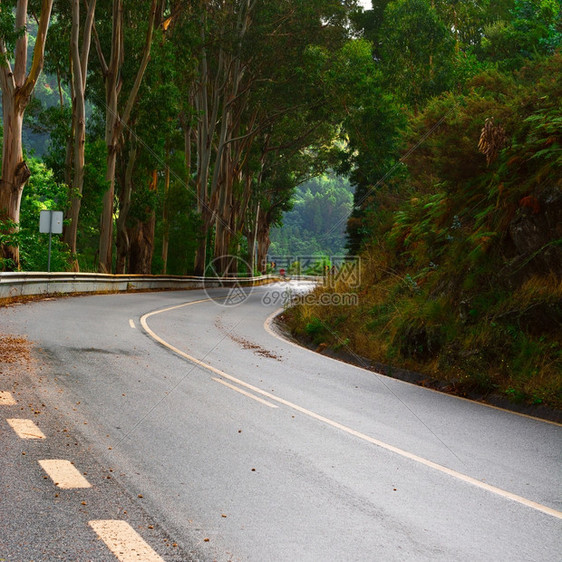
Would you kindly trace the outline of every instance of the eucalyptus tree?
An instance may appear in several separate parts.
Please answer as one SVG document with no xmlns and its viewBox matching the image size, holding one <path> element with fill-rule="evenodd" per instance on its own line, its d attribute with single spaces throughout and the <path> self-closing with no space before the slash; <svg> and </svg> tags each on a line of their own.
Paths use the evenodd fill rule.
<svg viewBox="0 0 562 562">
<path fill-rule="evenodd" d="M 72 0 L 72 17 L 70 48 L 72 107 L 72 176 L 70 208 L 67 213 L 68 224 L 65 229 L 64 240 L 68 245 L 72 254 L 75 255 L 77 251 L 77 238 L 78 226 L 84 183 L 85 161 L 86 125 L 86 88 L 91 41 L 96 5 L 96 0 L 90 0 L 83 26 L 81 21 L 80 8 L 80 0 Z M 73 259 L 73 270 L 78 271 L 78 259 Z M 82 35 L 80 32 L 82 25 Z"/>
<path fill-rule="evenodd" d="M 99 261 L 99 271 L 108 273 L 112 271 L 115 191 L 115 178 L 117 158 L 122 146 L 122 136 L 124 129 L 129 126 L 129 120 L 149 61 L 154 29 L 157 22 L 157 13 L 161 13 L 162 3 L 157 0 L 146 2 L 136 2 L 134 8 L 131 4 L 127 5 L 126 20 L 124 16 L 125 9 L 123 0 L 113 0 L 111 15 L 111 31 L 108 44 L 102 45 L 98 35 L 95 36 L 95 43 L 105 87 L 106 127 L 105 137 L 107 149 L 107 163 L 106 178 L 108 186 L 103 198 L 103 207 L 100 222 Z M 136 33 L 144 35 L 144 43 L 141 52 L 125 55 L 125 25 Z M 128 88 L 126 98 L 123 89 L 124 81 L 123 76 L 125 71 L 124 66 L 126 61 L 137 69 L 132 71 L 133 81 L 127 84 Z M 109 57 L 105 56 L 109 49 Z"/>
<path fill-rule="evenodd" d="M 247 154 L 242 172 L 246 187 L 243 207 L 239 209 L 239 228 L 250 230 L 247 242 L 252 258 L 256 252 L 257 267 L 262 267 L 270 244 L 269 233 L 270 227 L 280 221 L 283 211 L 287 210 L 292 194 L 296 186 L 316 173 L 318 164 L 324 164 L 319 155 L 323 152 L 321 148 L 331 144 L 343 110 L 327 88 L 323 73 L 330 70 L 322 62 L 333 57 L 350 38 L 349 17 L 355 7 L 353 2 L 346 3 L 318 1 L 303 6 L 294 3 L 289 11 L 275 3 L 267 3 L 267 8 L 257 14 L 249 37 L 248 48 L 251 52 L 259 44 L 261 71 L 249 101 L 249 107 L 253 108 L 257 117 L 257 133 Z"/>
<path fill-rule="evenodd" d="M 38 26 L 31 65 L 28 65 L 28 32 L 27 28 L 29 4 L 27 0 L 3 0 L 0 10 L 0 86 L 2 93 L 3 127 L 2 167 L 0 185 L 0 233 L 10 233 L 15 231 L 19 222 L 21 199 L 24 187 L 30 176 L 30 172 L 23 155 L 22 136 L 24 114 L 44 63 L 44 51 L 51 14 L 53 0 L 42 0 L 39 10 Z M 17 246 L 5 244 L 0 249 L 0 258 L 2 267 L 19 268 L 19 251 Z"/>
<path fill-rule="evenodd" d="M 123 157 L 118 168 L 117 176 L 119 211 L 117 221 L 117 273 L 151 273 L 157 222 L 156 209 L 162 209 L 162 220 L 166 222 L 169 209 L 167 200 L 171 182 L 187 182 L 183 158 L 175 158 L 178 152 L 183 153 L 183 137 L 180 125 L 181 102 L 177 82 L 182 71 L 181 62 L 174 59 L 172 43 L 164 30 L 156 30 L 149 64 L 130 118 L 130 127 L 124 132 Z M 169 243 L 169 238 L 165 234 L 163 244 Z M 168 257 L 163 249 L 163 262 Z"/>
<path fill-rule="evenodd" d="M 270 234 L 271 227 L 281 225 L 283 214 L 292 208 L 295 187 L 319 173 L 317 167 L 319 163 L 319 156 L 311 146 L 309 150 L 302 150 L 302 146 L 297 142 L 293 145 L 275 145 L 275 139 L 279 144 L 280 139 L 266 138 L 262 146 L 262 159 L 263 163 L 259 180 L 255 182 L 243 229 L 248 242 L 249 262 L 253 264 L 252 270 L 265 271 L 267 254 L 271 243 Z M 324 139 L 328 144 L 333 136 L 333 130 Z"/>
<path fill-rule="evenodd" d="M 188 18 L 195 18 L 199 25 L 199 36 L 197 42 L 198 75 L 195 83 L 188 86 L 189 101 L 196 113 L 195 123 L 188 122 L 187 141 L 193 138 L 195 158 L 197 206 L 201 217 L 202 232 L 196 258 L 195 269 L 196 274 L 204 274 L 206 261 L 207 239 L 212 225 L 217 224 L 218 238 L 224 243 L 223 233 L 232 227 L 219 213 L 231 203 L 228 183 L 231 178 L 232 166 L 227 165 L 231 155 L 229 145 L 234 133 L 239 127 L 245 100 L 249 92 L 249 86 L 242 83 L 249 75 L 248 61 L 242 59 L 242 47 L 256 4 L 256 0 L 248 0 L 240 3 L 228 2 L 194 2 L 184 15 Z M 191 147 L 186 147 L 186 154 L 191 154 Z M 219 185 L 226 186 L 220 190 Z"/>
<path fill-rule="evenodd" d="M 285 126 L 287 116 L 294 114 L 309 114 L 314 108 L 316 121 L 333 119 L 327 112 L 319 118 L 323 102 L 318 89 L 312 97 L 307 96 L 314 88 L 302 62 L 310 45 L 320 45 L 329 50 L 337 49 L 349 36 L 348 16 L 356 1 L 312 0 L 306 3 L 291 0 L 283 3 L 246 0 L 240 2 L 193 2 L 185 12 L 187 17 L 199 21 L 199 35 L 195 54 L 199 66 L 197 78 L 186 92 L 195 111 L 194 118 L 186 124 L 193 142 L 195 186 L 202 227 L 195 267 L 196 273 L 204 273 L 209 234 L 214 231 L 214 254 L 218 259 L 218 270 L 222 268 L 221 257 L 234 249 L 243 231 L 255 183 L 259 183 L 264 162 L 256 145 L 279 127 Z M 310 142 L 318 123 L 303 122 L 303 128 L 293 133 L 303 149 Z"/>
</svg>

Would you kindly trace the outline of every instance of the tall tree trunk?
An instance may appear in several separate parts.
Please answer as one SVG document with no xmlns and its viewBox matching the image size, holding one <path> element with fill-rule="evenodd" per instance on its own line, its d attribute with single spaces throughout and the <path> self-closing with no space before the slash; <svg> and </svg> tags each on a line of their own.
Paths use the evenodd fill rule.
<svg viewBox="0 0 562 562">
<path fill-rule="evenodd" d="M 199 276 L 204 276 L 206 267 L 206 253 L 208 237 L 208 229 L 205 228 L 202 233 L 199 239 L 198 244 L 196 251 L 194 266 L 194 275 Z"/>
<path fill-rule="evenodd" d="M 66 141 L 65 154 L 64 181 L 67 186 L 71 186 L 73 181 L 73 154 L 74 140 L 76 125 L 75 127 L 76 117 L 75 106 L 73 102 L 71 110 L 71 126 L 70 133 Z M 67 236 L 66 232 L 68 226 L 64 226 L 64 238 L 66 242 Z M 73 85 L 71 81 L 71 97 L 74 98 Z"/>
<path fill-rule="evenodd" d="M 137 145 L 132 138 L 126 169 L 120 180 L 121 186 L 119 196 L 120 203 L 119 214 L 117 220 L 117 249 L 116 274 L 123 274 L 127 272 L 127 261 L 129 254 L 131 244 L 127 225 L 129 217 L 133 187 L 133 173 L 136 162 L 137 152 Z"/>
<path fill-rule="evenodd" d="M 72 194 L 70 208 L 67 214 L 68 224 L 64 233 L 64 241 L 68 244 L 73 255 L 77 253 L 77 232 L 84 180 L 86 122 L 86 113 L 85 94 L 88 62 L 96 1 L 92 0 L 89 6 L 83 34 L 82 49 L 79 45 L 80 27 L 80 0 L 72 0 L 71 68 L 72 76 L 73 106 L 72 110 L 73 118 L 73 171 Z M 79 271 L 78 261 L 75 257 L 72 267 L 73 271 Z"/>
<path fill-rule="evenodd" d="M 239 201 L 234 201 L 233 182 L 238 180 L 242 163 L 240 146 L 234 146 L 241 129 L 241 122 L 247 109 L 248 89 L 243 83 L 246 76 L 246 66 L 243 61 L 242 44 L 251 23 L 251 16 L 256 4 L 254 0 L 246 0 L 238 3 L 225 3 L 221 9 L 229 14 L 222 19 L 217 30 L 212 30 L 219 35 L 207 35 L 207 12 L 217 8 L 204 3 L 200 22 L 202 50 L 200 56 L 199 78 L 198 87 L 194 92 L 195 108 L 199 116 L 196 129 L 197 155 L 197 203 L 202 223 L 200 240 L 195 262 L 195 272 L 200 275 L 204 273 L 209 233 L 215 226 L 214 257 L 213 264 L 218 273 L 223 273 L 229 262 L 222 258 L 232 251 L 231 245 L 239 231 L 237 217 L 241 216 Z M 226 43 L 218 41 L 214 44 L 215 36 L 224 36 L 230 38 Z M 207 52 L 214 48 L 212 59 Z M 213 65 L 208 64 L 208 59 L 214 61 Z M 245 139 L 249 135 L 243 134 L 241 138 Z"/>
<path fill-rule="evenodd" d="M 253 276 L 256 270 L 262 271 L 262 264 L 258 261 L 257 256 L 257 237 L 259 225 L 259 221 L 260 209 L 261 204 L 258 200 L 255 216 L 250 218 L 254 220 L 252 220 L 252 227 L 247 229 L 246 234 L 247 238 L 250 257 L 250 261 L 252 269 L 251 275 Z M 252 211 L 252 215 L 254 214 Z"/>
<path fill-rule="evenodd" d="M 137 220 L 136 225 L 129 231 L 130 245 L 129 267 L 130 273 L 147 275 L 151 273 L 152 259 L 153 257 L 156 217 L 154 209 L 147 207 L 146 211 L 148 218 L 144 221 Z M 152 177 L 149 186 L 150 191 L 157 191 L 157 170 L 153 170 Z"/>
<path fill-rule="evenodd" d="M 119 114 L 119 100 L 122 83 L 121 72 L 124 61 L 123 26 L 123 0 L 113 0 L 112 41 L 112 48 L 109 66 L 106 64 L 99 41 L 95 43 L 103 70 L 106 88 L 106 132 L 107 162 L 106 179 L 108 183 L 108 188 L 103 197 L 102 214 L 100 220 L 99 259 L 99 271 L 108 274 L 112 269 L 113 243 L 113 223 L 115 188 L 115 175 L 116 163 L 123 129 L 127 126 L 149 60 L 155 23 L 157 4 L 157 0 L 152 0 L 146 37 L 141 60 L 135 79 L 123 111 Z"/>
<path fill-rule="evenodd" d="M 13 70 L 9 61 L 10 57 L 4 40 L 0 36 L 0 56 L 7 59 L 0 66 L 0 87 L 2 91 L 3 121 L 2 172 L 0 183 L 0 222 L 7 223 L 0 227 L 2 233 L 11 234 L 16 230 L 19 222 L 21 200 L 24 187 L 30 176 L 30 172 L 23 158 L 22 137 L 23 117 L 39 75 L 43 67 L 45 45 L 50 18 L 53 0 L 42 0 L 40 18 L 31 66 L 27 74 L 27 52 L 28 42 L 26 29 L 28 0 L 18 0 L 16 6 L 16 30 L 24 30 L 16 44 Z M 19 269 L 19 249 L 14 245 L 3 245 L 0 249 L 0 258 L 4 259 L 3 268 Z"/>
<path fill-rule="evenodd" d="M 6 234 L 16 233 L 19 221 L 21 200 L 24 187 L 30 176 L 30 171 L 23 159 L 22 142 L 22 129 L 24 112 L 14 107 L 13 98 L 3 98 L 3 104 L 4 134 L 2 164 L 2 177 L 0 191 L 0 221 L 7 224 L 1 224 L 1 233 Z M 6 261 L 2 264 L 7 270 L 19 268 L 19 249 L 17 245 L 2 246 L 2 258 Z"/>
<path fill-rule="evenodd" d="M 260 216 L 260 222 L 258 226 L 257 235 L 257 266 L 261 271 L 265 271 L 267 263 L 267 256 L 271 242 L 269 234 L 270 232 L 270 225 L 265 215 Z"/>
<path fill-rule="evenodd" d="M 146 222 L 138 221 L 134 228 L 130 232 L 131 245 L 129 259 L 129 267 L 130 273 L 147 275 L 151 274 L 152 261 L 154 246 L 155 224 L 155 215 L 153 211 Z"/>
<path fill-rule="evenodd" d="M 117 146 L 120 139 L 121 129 L 119 122 L 118 107 L 118 100 L 122 82 L 120 72 L 124 60 L 123 45 L 123 5 L 122 0 L 113 0 L 112 27 L 112 36 L 110 62 L 105 68 L 106 110 L 106 117 L 105 140 L 107 149 L 106 162 L 106 179 L 109 187 L 103 195 L 102 210 L 100 221 L 99 256 L 99 271 L 103 273 L 110 273 L 112 269 L 113 225 L 115 181 L 115 174 L 117 154 Z M 100 47 L 98 53 L 102 52 Z"/>
<path fill-rule="evenodd" d="M 162 217 L 163 227 L 162 258 L 163 265 L 162 266 L 162 274 L 167 274 L 167 267 L 169 243 L 169 198 L 170 176 L 170 168 L 168 160 L 169 158 L 169 152 L 167 149 L 166 159 L 164 192 L 163 213 Z"/>
<path fill-rule="evenodd" d="M 209 90 L 212 84 L 207 57 L 206 36 L 207 13 L 203 12 L 200 24 L 200 35 L 202 48 L 200 68 L 200 81 L 196 90 L 193 95 L 194 106 L 199 115 L 196 130 L 197 175 L 196 182 L 197 210 L 201 221 L 201 229 L 198 239 L 198 246 L 195 253 L 194 270 L 195 275 L 200 276 L 205 275 L 208 239 L 214 215 L 211 205 L 209 190 L 209 181 L 211 157 L 214 132 L 217 126 L 218 104 L 214 103 L 209 104 Z M 187 146 L 191 136 L 186 135 L 186 153 L 191 150 L 191 146 Z M 223 62 L 222 52 L 218 59 L 218 68 L 222 68 Z M 212 93 L 212 99 L 216 100 L 218 94 L 215 89 Z"/>
</svg>

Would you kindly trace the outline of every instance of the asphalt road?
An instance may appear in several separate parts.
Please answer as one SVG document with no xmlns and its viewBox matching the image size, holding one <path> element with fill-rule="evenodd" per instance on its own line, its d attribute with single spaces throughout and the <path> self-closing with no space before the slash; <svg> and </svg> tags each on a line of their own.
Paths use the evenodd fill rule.
<svg viewBox="0 0 562 562">
<path fill-rule="evenodd" d="M 562 530 L 561 426 L 452 397 L 368 372 L 299 348 L 264 328 L 264 322 L 280 305 L 281 286 L 255 288 L 239 307 L 218 304 L 225 291 L 198 291 L 96 296 L 49 300 L 0 309 L 0 333 L 26 335 L 33 342 L 34 364 L 1 366 L 0 391 L 12 392 L 16 405 L 0 404 L 0 560 L 116 560 L 94 530 L 91 521 L 124 520 L 165 560 L 337 561 L 414 560 L 560 561 Z M 60 490 L 37 462 L 46 459 L 68 459 L 88 479 L 92 488 Z M 41 440 L 20 440 L 6 420 L 30 417 L 47 437 Z"/>
</svg>

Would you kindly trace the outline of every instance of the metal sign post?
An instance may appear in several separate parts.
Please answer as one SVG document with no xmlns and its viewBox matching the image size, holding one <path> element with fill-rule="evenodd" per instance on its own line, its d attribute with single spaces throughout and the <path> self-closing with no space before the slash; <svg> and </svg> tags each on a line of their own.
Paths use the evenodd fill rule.
<svg viewBox="0 0 562 562">
<path fill-rule="evenodd" d="M 61 211 L 42 210 L 40 213 L 40 233 L 49 233 L 48 260 L 48 272 L 50 272 L 51 252 L 52 234 L 61 234 L 63 230 L 63 212 Z"/>
</svg>

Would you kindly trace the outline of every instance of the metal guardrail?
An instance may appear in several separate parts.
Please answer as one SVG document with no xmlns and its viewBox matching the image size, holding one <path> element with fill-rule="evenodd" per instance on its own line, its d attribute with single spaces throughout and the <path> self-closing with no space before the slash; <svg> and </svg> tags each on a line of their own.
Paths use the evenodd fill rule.
<svg viewBox="0 0 562 562">
<path fill-rule="evenodd" d="M 157 275 L 118 275 L 94 273 L 67 273 L 27 272 L 5 272 L 0 274 L 0 301 L 21 297 L 39 295 L 50 295 L 72 293 L 106 293 L 151 290 L 174 290 L 221 287 L 239 285 L 255 285 L 278 279 L 271 276 L 215 278 L 187 276 Z"/>
</svg>

